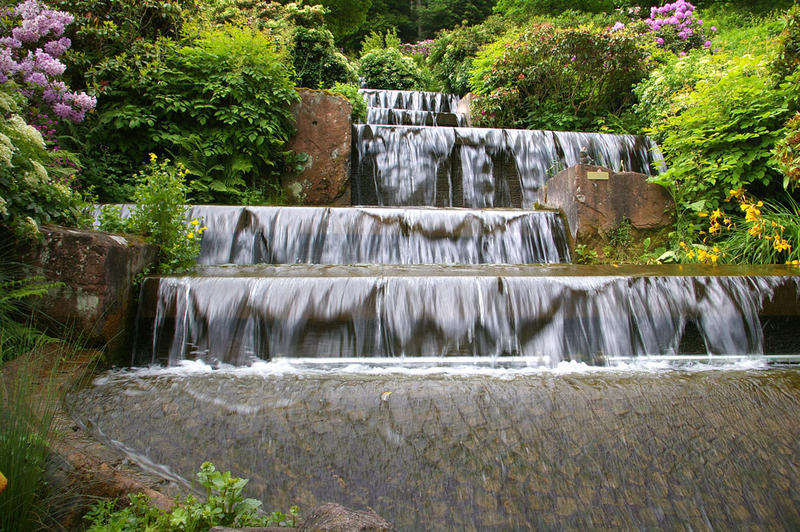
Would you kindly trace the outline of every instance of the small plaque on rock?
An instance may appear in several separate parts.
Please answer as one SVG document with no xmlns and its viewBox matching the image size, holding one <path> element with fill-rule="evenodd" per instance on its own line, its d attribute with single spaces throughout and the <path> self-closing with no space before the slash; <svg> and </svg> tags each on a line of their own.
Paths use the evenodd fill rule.
<svg viewBox="0 0 800 532">
<path fill-rule="evenodd" d="M 604 171 L 590 171 L 586 173 L 588 180 L 609 180 L 609 173 Z"/>
</svg>

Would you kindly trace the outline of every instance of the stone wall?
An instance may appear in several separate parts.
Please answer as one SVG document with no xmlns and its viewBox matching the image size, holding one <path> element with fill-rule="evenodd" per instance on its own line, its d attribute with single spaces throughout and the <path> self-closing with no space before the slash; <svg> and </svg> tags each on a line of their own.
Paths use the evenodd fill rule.
<svg viewBox="0 0 800 532">
<path fill-rule="evenodd" d="M 58 324 L 66 328 L 71 337 L 85 341 L 90 345 L 106 347 L 110 362 L 126 364 L 130 361 L 129 341 L 132 333 L 131 329 L 136 310 L 137 276 L 157 260 L 157 248 L 135 237 L 115 235 L 97 231 L 87 231 L 45 225 L 41 229 L 42 241 L 18 245 L 16 259 L 31 268 L 31 273 L 43 275 L 46 280 L 64 283 L 51 291 L 49 296 L 34 302 L 49 324 Z"/>
<path fill-rule="evenodd" d="M 301 100 L 293 106 L 297 132 L 287 147 L 298 153 L 306 153 L 308 158 L 304 169 L 297 174 L 282 176 L 282 185 L 291 201 L 307 205 L 325 205 L 349 203 L 349 184 L 352 130 L 351 118 L 352 106 L 344 97 L 327 92 L 307 89 L 298 89 Z"/>
</svg>

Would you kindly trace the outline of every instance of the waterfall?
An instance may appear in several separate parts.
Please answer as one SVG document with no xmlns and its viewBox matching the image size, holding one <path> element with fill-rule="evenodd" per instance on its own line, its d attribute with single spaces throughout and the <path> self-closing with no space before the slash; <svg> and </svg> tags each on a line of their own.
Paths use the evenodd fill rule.
<svg viewBox="0 0 800 532">
<path fill-rule="evenodd" d="M 139 317 L 145 323 L 155 322 L 154 342 L 139 353 L 139 363 L 174 363 L 185 358 L 242 365 L 261 359 L 294 357 L 515 356 L 535 358 L 547 366 L 572 359 L 593 364 L 607 363 L 607 358 L 677 355 L 687 323 L 698 329 L 704 352 L 710 355 L 763 355 L 763 339 L 759 316 L 763 301 L 771 297 L 776 285 L 795 290 L 797 285 L 779 277 L 699 276 L 575 276 L 563 268 L 560 275 L 545 267 L 430 267 L 344 266 L 340 267 L 276 266 L 251 269 L 210 268 L 200 277 L 173 277 L 146 281 L 145 290 L 157 304 L 154 314 Z"/>
<path fill-rule="evenodd" d="M 539 188 L 558 171 L 579 163 L 581 150 L 585 147 L 590 159 L 618 171 L 630 171 L 651 174 L 661 166 L 661 155 L 648 138 L 639 136 L 526 130 L 406 126 L 365 124 L 355 126 L 354 143 L 356 152 L 353 167 L 352 202 L 356 205 L 380 205 L 403 206 L 427 205 L 476 208 L 495 207 L 529 207 L 536 201 Z M 496 190 L 520 190 L 517 194 L 496 194 Z"/>
<path fill-rule="evenodd" d="M 511 210 L 473 211 L 461 209 L 439 209 L 280 207 L 250 207 L 196 206 L 191 209 L 189 217 L 200 219 L 208 227 L 201 244 L 200 264 L 359 264 L 365 263 L 380 264 L 523 264 L 567 262 L 570 258 L 562 221 L 556 212 Z"/>
</svg>

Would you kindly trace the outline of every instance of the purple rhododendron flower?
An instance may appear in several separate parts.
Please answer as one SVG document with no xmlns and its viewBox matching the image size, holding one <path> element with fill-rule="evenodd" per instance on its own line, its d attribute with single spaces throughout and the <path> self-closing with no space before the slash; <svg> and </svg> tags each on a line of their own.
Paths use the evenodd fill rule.
<svg viewBox="0 0 800 532">
<path fill-rule="evenodd" d="M 68 13 L 49 9 L 35 0 L 25 0 L 12 9 L 5 10 L 5 14 L 15 26 L 10 30 L 11 35 L 0 36 L 0 83 L 5 83 L 15 77 L 27 84 L 18 90 L 28 98 L 39 98 L 52 107 L 58 116 L 76 122 L 82 120 L 87 112 L 96 106 L 96 99 L 84 93 L 71 92 L 64 82 L 56 79 L 64 73 L 66 66 L 58 59 L 71 45 L 70 39 L 62 37 L 66 26 L 74 22 L 74 17 Z"/>
</svg>

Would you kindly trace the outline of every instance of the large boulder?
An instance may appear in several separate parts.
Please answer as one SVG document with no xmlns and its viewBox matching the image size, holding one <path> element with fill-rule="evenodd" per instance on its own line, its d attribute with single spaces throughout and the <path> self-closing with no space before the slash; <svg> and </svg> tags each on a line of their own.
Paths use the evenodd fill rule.
<svg viewBox="0 0 800 532">
<path fill-rule="evenodd" d="M 308 158 L 304 168 L 299 173 L 283 176 L 282 185 L 291 201 L 308 205 L 345 204 L 349 202 L 349 183 L 352 129 L 351 118 L 352 106 L 344 97 L 327 92 L 307 89 L 298 89 L 301 100 L 292 107 L 296 121 L 297 132 L 287 147 L 298 153 L 306 153 Z"/>
<path fill-rule="evenodd" d="M 543 207 L 558 209 L 564 213 L 573 243 L 590 242 L 599 235 L 613 231 L 625 219 L 629 221 L 633 229 L 643 232 L 654 231 L 670 226 L 673 221 L 674 203 L 665 188 L 647 181 L 648 175 L 632 172 L 616 172 L 604 167 L 589 165 L 576 165 L 562 171 L 547 181 L 540 194 L 540 203 Z"/>
<path fill-rule="evenodd" d="M 137 277 L 157 261 L 157 248 L 136 237 L 115 235 L 103 232 L 71 229 L 53 226 L 42 226 L 41 231 L 43 237 L 40 241 L 20 244 L 17 250 L 17 260 L 28 266 L 32 274 L 42 275 L 46 280 L 62 283 L 36 303 L 36 307 L 50 322 L 66 326 L 73 337 L 94 346 L 106 346 L 111 362 L 129 363 L 127 347 L 135 312 Z"/>
</svg>

